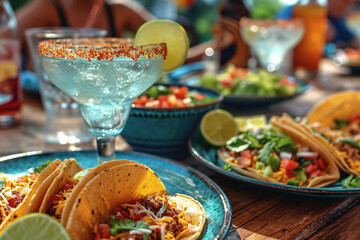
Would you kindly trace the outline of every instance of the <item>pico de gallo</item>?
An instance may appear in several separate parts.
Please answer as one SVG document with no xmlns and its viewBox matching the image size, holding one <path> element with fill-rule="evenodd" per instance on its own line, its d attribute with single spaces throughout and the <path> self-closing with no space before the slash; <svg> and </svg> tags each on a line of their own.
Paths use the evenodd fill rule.
<svg viewBox="0 0 360 240">
<path fill-rule="evenodd" d="M 221 92 L 226 96 L 263 96 L 270 97 L 288 95 L 294 94 L 302 90 L 296 80 L 290 77 L 272 73 L 270 73 L 264 70 L 260 70 L 257 72 L 252 72 L 247 69 L 238 68 L 230 64 L 225 70 L 218 74 L 213 74 L 207 73 L 200 76 L 199 81 L 200 85 L 206 87 L 214 89 Z"/>
<path fill-rule="evenodd" d="M 114 210 L 108 222 L 99 224 L 96 228 L 94 240 L 107 239 L 136 239 L 163 240 L 161 239 L 171 240 L 180 239 L 190 232 L 197 231 L 196 226 L 192 226 L 191 221 L 191 217 L 188 209 L 174 202 L 166 196 L 155 196 L 149 195 L 142 198 L 130 201 L 124 204 L 122 204 Z"/>
<path fill-rule="evenodd" d="M 207 103 L 213 101 L 214 99 L 199 92 L 194 90 L 190 91 L 187 86 L 172 86 L 168 87 L 163 85 L 157 85 L 151 87 L 142 95 L 134 100 L 133 105 L 136 107 L 162 108 L 176 108 L 187 107 Z"/>
<path fill-rule="evenodd" d="M 327 164 L 317 152 L 313 152 L 309 146 L 303 146 L 295 142 L 287 135 L 270 130 L 258 132 L 246 132 L 232 138 L 227 142 L 226 146 L 222 148 L 222 154 L 227 156 L 228 162 L 245 169 L 249 168 L 254 169 L 259 173 L 266 177 L 272 178 L 284 184 L 296 186 L 306 186 L 313 178 L 322 176 L 326 174 Z"/>
<path fill-rule="evenodd" d="M 319 134 L 329 141 L 338 151 L 350 168 L 356 171 L 360 176 L 360 115 L 356 114 L 351 114 L 348 119 L 335 119 L 332 127 L 324 127 L 317 123 L 311 124 L 312 130 Z"/>
</svg>

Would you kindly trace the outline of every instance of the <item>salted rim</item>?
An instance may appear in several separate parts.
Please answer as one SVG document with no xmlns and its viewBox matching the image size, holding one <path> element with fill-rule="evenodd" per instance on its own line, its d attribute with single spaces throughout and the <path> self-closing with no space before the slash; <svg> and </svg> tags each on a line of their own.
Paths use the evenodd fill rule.
<svg viewBox="0 0 360 240">
<path fill-rule="evenodd" d="M 297 18 L 291 19 L 274 19 L 276 20 L 271 19 L 267 20 L 269 19 L 263 20 L 265 19 L 250 19 L 252 18 L 242 17 L 239 22 L 240 26 L 244 27 L 248 25 L 257 25 L 260 27 L 268 27 L 275 26 L 283 28 L 289 28 L 287 27 L 298 28 L 303 28 L 304 26 L 302 20 Z"/>
<path fill-rule="evenodd" d="M 145 45 L 135 45 L 133 39 L 121 38 L 80 38 L 76 39 L 52 39 L 39 42 L 39 55 L 42 55 L 53 58 L 62 58 L 66 59 L 83 58 L 89 60 L 113 60 L 114 57 L 128 57 L 135 61 L 141 56 L 143 56 L 147 59 L 154 59 L 163 58 L 165 61 L 167 54 L 167 50 L 166 43 L 161 43 Z"/>
</svg>

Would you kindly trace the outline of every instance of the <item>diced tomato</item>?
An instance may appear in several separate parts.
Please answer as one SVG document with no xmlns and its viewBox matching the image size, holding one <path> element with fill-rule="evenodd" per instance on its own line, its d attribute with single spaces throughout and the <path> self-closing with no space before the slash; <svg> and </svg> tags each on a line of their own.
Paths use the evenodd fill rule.
<svg viewBox="0 0 360 240">
<path fill-rule="evenodd" d="M 160 103 L 160 107 L 163 108 L 169 108 L 170 106 L 168 102 L 166 101 L 161 101 Z"/>
<path fill-rule="evenodd" d="M 323 176 L 324 174 L 324 172 L 318 169 L 319 170 L 316 170 L 309 175 L 310 178 L 318 177 L 319 176 Z"/>
<path fill-rule="evenodd" d="M 187 105 L 182 101 L 177 101 L 176 106 L 177 107 L 184 107 Z"/>
<path fill-rule="evenodd" d="M 33 180 L 37 179 L 37 177 L 38 177 L 40 173 L 33 173 L 30 175 L 30 179 Z"/>
<path fill-rule="evenodd" d="M 63 187 L 62 189 L 64 190 L 68 190 L 73 188 L 75 184 L 76 183 L 70 182 L 66 182 Z"/>
<path fill-rule="evenodd" d="M 226 76 L 228 77 L 225 77 L 220 80 L 220 84 L 226 87 L 232 88 L 233 86 L 233 80 L 230 76 Z"/>
<path fill-rule="evenodd" d="M 205 95 L 203 94 L 199 94 L 201 93 L 197 94 L 194 98 L 199 101 L 203 100 L 205 97 Z"/>
<path fill-rule="evenodd" d="M 149 100 L 146 104 L 145 106 L 151 108 L 156 108 L 160 106 L 160 102 L 157 100 Z"/>
<path fill-rule="evenodd" d="M 305 171 L 308 175 L 312 175 L 310 174 L 317 170 L 318 166 L 317 168 L 317 165 L 313 164 L 309 164 L 305 166 Z"/>
<path fill-rule="evenodd" d="M 140 220 L 145 216 L 146 216 L 146 214 L 144 211 L 143 213 L 137 214 L 134 218 L 133 220 L 135 221 L 139 221 Z"/>
<path fill-rule="evenodd" d="M 125 217 L 120 214 L 117 214 L 116 217 L 117 218 L 120 220 L 125 220 Z"/>
<path fill-rule="evenodd" d="M 62 199 L 61 195 L 59 194 L 55 194 L 51 197 L 51 201 L 58 201 Z"/>
<path fill-rule="evenodd" d="M 292 81 L 288 76 L 284 76 L 280 81 L 279 84 L 285 86 L 295 87 L 299 85 L 295 82 L 297 81 Z"/>
<path fill-rule="evenodd" d="M 146 95 L 143 95 L 139 97 L 134 100 L 133 104 L 136 105 L 141 106 L 145 106 L 146 102 L 147 104 L 148 98 Z"/>
<path fill-rule="evenodd" d="M 248 74 L 248 70 L 237 68 L 235 68 L 228 74 L 232 77 L 230 78 L 234 78 L 238 77 L 245 78 Z"/>
<path fill-rule="evenodd" d="M 286 170 L 286 174 L 288 178 L 291 178 L 295 176 L 294 171 L 292 170 Z"/>
<path fill-rule="evenodd" d="M 248 159 L 252 159 L 251 151 L 250 150 L 247 150 L 240 152 L 241 157 L 244 158 Z"/>
<path fill-rule="evenodd" d="M 8 200 L 9 205 L 10 207 L 15 208 L 21 203 L 25 196 L 26 195 L 19 195 L 21 196 L 14 197 Z"/>
<path fill-rule="evenodd" d="M 319 158 L 316 162 L 317 167 L 321 170 L 326 170 L 326 165 L 323 159 L 321 158 Z"/>
<path fill-rule="evenodd" d="M 168 95 L 160 95 L 159 94 L 158 99 L 160 102 L 165 101 L 169 100 L 168 99 Z"/>
<path fill-rule="evenodd" d="M 352 122 L 356 121 L 360 120 L 360 115 L 358 114 L 351 114 L 348 120 L 349 120 L 350 123 L 354 123 Z"/>
<path fill-rule="evenodd" d="M 183 86 L 179 88 L 178 88 L 174 90 L 173 89 L 173 94 L 178 98 L 182 99 L 186 98 L 186 96 L 188 92 L 188 88 L 187 86 Z"/>
<path fill-rule="evenodd" d="M 295 161 L 288 159 L 285 158 L 281 160 L 281 166 L 286 170 L 293 170 L 299 166 L 299 163 Z"/>
<path fill-rule="evenodd" d="M 100 233 L 100 239 L 103 238 L 110 238 L 112 236 L 111 232 L 107 231 L 112 228 L 107 224 L 105 223 L 101 224 L 99 224 L 98 227 L 98 233 Z"/>
</svg>

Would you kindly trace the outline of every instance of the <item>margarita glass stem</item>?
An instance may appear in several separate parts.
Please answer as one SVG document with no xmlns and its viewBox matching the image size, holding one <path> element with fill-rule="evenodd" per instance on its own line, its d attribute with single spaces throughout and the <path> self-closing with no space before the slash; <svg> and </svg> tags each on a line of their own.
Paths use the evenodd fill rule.
<svg viewBox="0 0 360 240">
<path fill-rule="evenodd" d="M 98 160 L 101 163 L 115 159 L 115 137 L 113 136 L 108 136 L 104 137 L 96 137 L 97 144 Z"/>
</svg>

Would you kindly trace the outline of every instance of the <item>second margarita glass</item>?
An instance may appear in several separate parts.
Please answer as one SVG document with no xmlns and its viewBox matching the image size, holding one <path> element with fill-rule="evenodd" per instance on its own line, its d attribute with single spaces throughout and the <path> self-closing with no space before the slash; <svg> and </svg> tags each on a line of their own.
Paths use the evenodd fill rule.
<svg viewBox="0 0 360 240">
<path fill-rule="evenodd" d="M 86 124 L 89 130 L 97 139 L 98 159 L 101 162 L 115 159 L 115 138 L 123 130 L 129 114 L 133 100 L 143 92 L 159 78 L 167 52 L 166 43 L 143 45 L 135 45 L 132 39 L 108 38 L 106 39 L 67 39 L 43 41 L 39 43 L 39 52 L 41 56 L 44 69 L 49 77 L 50 81 L 73 98 L 79 105 Z"/>
</svg>

